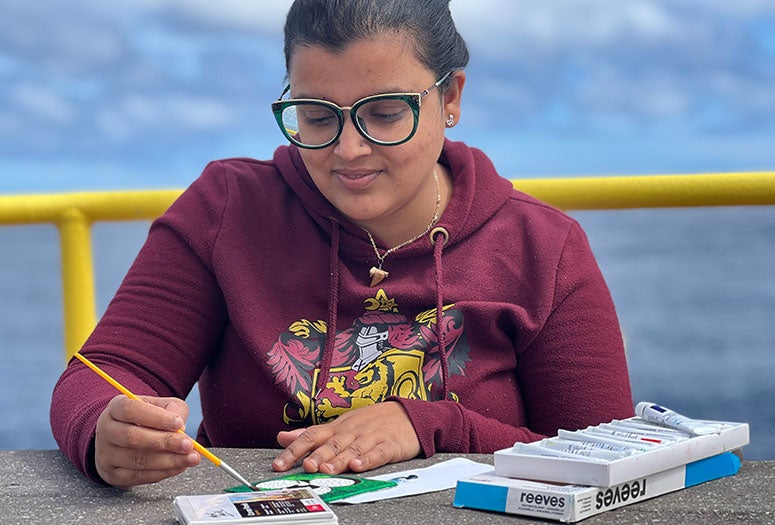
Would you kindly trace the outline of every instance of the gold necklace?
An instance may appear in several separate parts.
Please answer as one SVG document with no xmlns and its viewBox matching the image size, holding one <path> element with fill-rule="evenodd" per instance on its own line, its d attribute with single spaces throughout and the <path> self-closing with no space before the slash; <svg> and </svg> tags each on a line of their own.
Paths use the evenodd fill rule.
<svg viewBox="0 0 775 525">
<path fill-rule="evenodd" d="M 390 273 L 382 269 L 385 258 L 396 251 L 414 242 L 429 233 L 434 224 L 438 221 L 439 217 L 441 197 L 439 180 L 435 167 L 433 173 L 434 181 L 436 189 L 436 196 L 435 211 L 432 219 L 426 228 L 424 232 L 404 242 L 385 251 L 384 254 L 380 254 L 379 250 L 372 235 L 368 229 L 361 227 L 367 234 L 378 262 L 377 266 L 371 266 L 369 273 L 371 280 L 370 287 L 374 287 L 388 277 Z"/>
</svg>

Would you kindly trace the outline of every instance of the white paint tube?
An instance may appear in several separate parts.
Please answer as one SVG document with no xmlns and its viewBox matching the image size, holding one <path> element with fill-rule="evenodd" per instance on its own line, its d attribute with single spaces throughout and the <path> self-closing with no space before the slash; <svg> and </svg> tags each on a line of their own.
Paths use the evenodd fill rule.
<svg viewBox="0 0 775 525">
<path fill-rule="evenodd" d="M 678 439 L 689 439 L 692 434 L 679 430 L 673 429 L 652 423 L 639 419 L 630 419 L 626 420 L 614 420 L 607 424 L 621 427 L 633 429 L 666 436 Z"/>
<path fill-rule="evenodd" d="M 659 445 L 668 443 L 668 441 L 659 437 L 646 435 L 635 432 L 619 429 L 604 428 L 604 425 L 600 425 L 596 427 L 589 427 L 583 431 L 585 433 L 589 433 L 633 443 L 644 444 L 652 448 Z"/>
<path fill-rule="evenodd" d="M 539 446 L 538 443 L 516 443 L 512 448 L 513 453 L 525 455 L 573 459 L 581 459 L 599 462 L 608 462 L 610 459 L 607 454 L 602 454 L 608 451 L 589 449 L 584 450 L 580 448 L 576 449 L 571 452 L 552 447 Z M 625 456 L 617 456 L 613 459 L 618 459 Z M 607 457 L 599 457 L 604 455 Z"/>
<path fill-rule="evenodd" d="M 603 436 L 589 432 L 581 431 L 569 431 L 560 429 L 558 432 L 558 437 L 567 440 L 582 442 L 590 442 L 610 445 L 613 450 L 624 451 L 645 451 L 649 450 L 654 446 L 649 444 L 630 441 L 626 441 L 617 439 L 613 436 Z"/>
<path fill-rule="evenodd" d="M 593 428 L 599 431 L 608 433 L 625 438 L 640 441 L 657 444 L 670 444 L 689 438 L 687 437 L 656 432 L 649 430 L 624 426 L 611 423 L 606 423 Z"/>
<path fill-rule="evenodd" d="M 582 458 L 603 461 L 607 462 L 634 454 L 635 451 L 623 449 L 619 450 L 614 445 L 592 442 L 567 441 L 554 436 L 554 438 L 546 438 L 540 441 L 527 444 L 521 443 L 515 443 L 513 450 L 518 453 L 532 455 L 562 457 L 578 459 Z"/>
<path fill-rule="evenodd" d="M 610 461 L 632 455 L 638 452 L 613 444 L 590 441 L 580 441 L 563 439 L 559 436 L 555 438 L 542 440 L 541 445 L 542 446 L 569 453 L 589 456 Z"/>
<path fill-rule="evenodd" d="M 721 427 L 700 421 L 693 420 L 666 408 L 656 404 L 648 402 L 641 402 L 636 405 L 635 411 L 638 416 L 648 421 L 676 429 L 684 431 L 696 436 L 720 433 Z"/>
</svg>

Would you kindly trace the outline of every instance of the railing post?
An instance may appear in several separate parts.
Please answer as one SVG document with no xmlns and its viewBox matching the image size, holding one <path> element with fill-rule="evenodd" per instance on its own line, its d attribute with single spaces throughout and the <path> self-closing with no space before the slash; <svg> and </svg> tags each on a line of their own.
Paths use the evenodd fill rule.
<svg viewBox="0 0 775 525">
<path fill-rule="evenodd" d="M 71 208 L 64 211 L 57 224 L 60 233 L 63 288 L 64 316 L 65 359 L 66 363 L 86 340 L 95 326 L 96 320 L 95 292 L 91 238 L 91 219 L 78 209 Z"/>
</svg>

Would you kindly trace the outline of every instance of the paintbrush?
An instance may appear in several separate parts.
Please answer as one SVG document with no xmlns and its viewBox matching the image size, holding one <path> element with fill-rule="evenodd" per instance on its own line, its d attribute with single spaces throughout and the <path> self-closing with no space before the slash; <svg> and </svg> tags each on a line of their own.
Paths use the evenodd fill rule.
<svg viewBox="0 0 775 525">
<path fill-rule="evenodd" d="M 219 458 L 191 437 L 193 444 L 194 450 L 212 462 L 216 466 L 220 468 L 244 485 L 252 490 L 260 490 L 250 483 L 241 475 L 224 461 Z M 137 400 L 143 401 L 135 395 L 92 362 L 78 352 L 75 352 L 74 356 L 127 397 Z M 182 428 L 177 430 L 177 432 L 186 435 Z"/>
</svg>

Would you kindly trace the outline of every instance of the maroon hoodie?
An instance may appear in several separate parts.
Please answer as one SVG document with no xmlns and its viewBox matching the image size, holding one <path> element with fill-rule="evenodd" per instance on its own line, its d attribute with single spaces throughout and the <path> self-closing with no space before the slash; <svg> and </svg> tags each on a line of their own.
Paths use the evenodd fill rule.
<svg viewBox="0 0 775 525">
<path fill-rule="evenodd" d="M 454 186 L 451 201 L 436 226 L 444 230 L 433 245 L 428 235 L 389 255 L 384 264 L 390 278 L 370 288 L 369 268 L 377 261 L 365 231 L 347 222 L 316 189 L 295 146 L 278 148 L 272 161 L 233 159 L 210 163 L 197 181 L 152 225 L 148 239 L 82 352 L 136 394 L 185 397 L 198 380 L 204 417 L 197 436 L 202 444 L 225 447 L 276 447 L 277 432 L 329 421 L 347 410 L 391 399 L 399 400 L 408 412 L 426 457 L 436 452 L 484 453 L 555 434 L 558 428 L 574 429 L 632 415 L 632 401 L 621 335 L 610 295 L 579 224 L 565 214 L 512 188 L 481 151 L 447 140 L 440 161 L 451 169 Z M 52 430 L 60 447 L 78 468 L 94 479 L 93 438 L 98 416 L 117 391 L 78 361 L 70 363 L 54 390 L 51 411 Z"/>
</svg>

